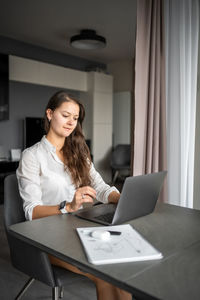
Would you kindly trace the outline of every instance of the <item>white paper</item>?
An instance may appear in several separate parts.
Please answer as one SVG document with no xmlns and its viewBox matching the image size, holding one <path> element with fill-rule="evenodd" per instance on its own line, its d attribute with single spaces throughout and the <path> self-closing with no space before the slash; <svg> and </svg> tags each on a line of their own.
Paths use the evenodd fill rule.
<svg viewBox="0 0 200 300">
<path fill-rule="evenodd" d="M 161 253 L 157 250 L 148 242 L 129 224 L 122 225 L 110 226 L 76 228 L 84 248 L 89 261 L 94 264 L 107 264 L 124 262 L 139 261 L 159 259 L 163 257 Z M 120 231 L 122 235 L 111 235 L 109 239 L 105 241 L 91 237 L 91 233 L 95 230 L 99 230 Z"/>
</svg>

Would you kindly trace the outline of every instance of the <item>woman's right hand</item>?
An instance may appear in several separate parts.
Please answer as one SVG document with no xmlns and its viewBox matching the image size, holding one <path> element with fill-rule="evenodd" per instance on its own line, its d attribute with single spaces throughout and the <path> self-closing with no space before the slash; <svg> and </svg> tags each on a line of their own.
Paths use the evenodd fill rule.
<svg viewBox="0 0 200 300">
<path fill-rule="evenodd" d="M 75 193 L 74 196 L 74 197 L 71 203 L 67 203 L 66 206 L 67 211 L 69 212 L 73 212 L 78 210 L 82 205 L 84 203 L 88 202 L 93 203 L 93 201 L 96 197 L 96 192 L 92 187 L 88 186 L 83 186 L 85 187 L 78 188 Z"/>
</svg>

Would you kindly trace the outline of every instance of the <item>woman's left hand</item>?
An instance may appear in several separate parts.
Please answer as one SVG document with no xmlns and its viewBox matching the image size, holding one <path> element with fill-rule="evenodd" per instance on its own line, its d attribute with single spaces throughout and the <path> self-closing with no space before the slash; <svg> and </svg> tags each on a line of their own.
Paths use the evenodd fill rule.
<svg viewBox="0 0 200 300">
<path fill-rule="evenodd" d="M 119 193 L 115 191 L 114 191 L 110 193 L 108 197 L 108 202 L 111 203 L 118 203 L 118 201 L 120 197 L 120 193 Z"/>
</svg>

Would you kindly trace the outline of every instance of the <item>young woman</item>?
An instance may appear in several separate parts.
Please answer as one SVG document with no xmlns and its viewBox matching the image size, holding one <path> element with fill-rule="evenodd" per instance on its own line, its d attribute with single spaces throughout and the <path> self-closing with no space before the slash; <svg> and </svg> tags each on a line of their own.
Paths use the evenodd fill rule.
<svg viewBox="0 0 200 300">
<path fill-rule="evenodd" d="M 24 150 L 17 172 L 18 183 L 21 196 L 24 202 L 24 207 L 25 215 L 28 220 L 59 214 L 72 212 L 80 209 L 85 202 L 92 202 L 96 199 L 104 203 L 110 202 L 117 203 L 120 195 L 117 189 L 106 184 L 94 167 L 91 161 L 89 151 L 82 132 L 82 123 L 84 119 L 85 113 L 83 105 L 63 91 L 61 91 L 53 95 L 48 104 L 45 111 L 45 126 L 46 134 L 40 142 Z M 77 268 L 61 260 L 49 255 L 51 263 L 70 270 L 77 273 L 84 275 L 93 280 L 96 285 L 97 295 L 97 300 L 129 300 L 133 297 L 128 293 L 90 274 L 84 273 Z"/>
</svg>

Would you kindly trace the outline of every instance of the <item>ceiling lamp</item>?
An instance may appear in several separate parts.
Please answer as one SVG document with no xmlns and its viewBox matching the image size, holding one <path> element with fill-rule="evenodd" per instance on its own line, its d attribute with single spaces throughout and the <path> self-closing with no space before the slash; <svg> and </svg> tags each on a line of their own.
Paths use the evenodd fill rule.
<svg viewBox="0 0 200 300">
<path fill-rule="evenodd" d="M 79 49 L 90 50 L 96 49 L 103 48 L 106 46 L 106 40 L 104 37 L 97 35 L 95 30 L 91 30 L 87 29 L 81 31 L 79 35 L 72 36 L 70 40 L 70 44 L 75 48 Z"/>
</svg>

